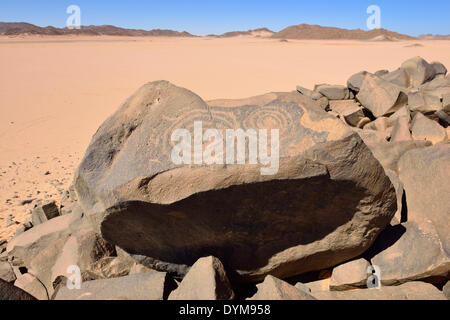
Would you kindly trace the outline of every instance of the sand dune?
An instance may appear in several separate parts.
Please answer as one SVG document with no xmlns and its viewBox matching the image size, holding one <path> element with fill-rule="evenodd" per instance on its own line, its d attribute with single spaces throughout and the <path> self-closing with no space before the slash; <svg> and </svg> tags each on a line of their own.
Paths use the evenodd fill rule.
<svg viewBox="0 0 450 320">
<path fill-rule="evenodd" d="M 406 59 L 419 55 L 430 61 L 438 60 L 450 66 L 450 41 L 423 41 L 367 42 L 355 41 L 291 40 L 282 43 L 277 39 L 269 39 L 246 36 L 227 38 L 107 37 L 60 36 L 56 37 L 0 37 L 0 239 L 11 237 L 16 227 L 14 221 L 23 222 L 32 204 L 22 203 L 34 199 L 59 199 L 63 190 L 69 186 L 74 170 L 98 126 L 132 93 L 146 82 L 163 79 L 196 92 L 205 100 L 248 97 L 272 91 L 292 91 L 299 85 L 311 88 L 317 83 L 345 84 L 348 77 L 361 70 L 374 72 L 380 69 L 395 69 Z M 407 45 L 419 42 L 423 47 Z"/>
</svg>

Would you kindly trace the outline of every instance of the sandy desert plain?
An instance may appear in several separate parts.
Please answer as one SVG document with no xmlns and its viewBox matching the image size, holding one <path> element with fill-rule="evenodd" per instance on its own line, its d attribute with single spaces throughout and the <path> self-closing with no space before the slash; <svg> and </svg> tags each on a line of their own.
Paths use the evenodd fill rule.
<svg viewBox="0 0 450 320">
<path fill-rule="evenodd" d="M 443 40 L 381 41 L 292 40 L 284 41 L 247 36 L 228 38 L 198 38 L 132 37 L 92 36 L 1 36 L 0 41 L 0 240 L 10 240 L 18 227 L 31 212 L 30 202 L 34 199 L 59 201 L 63 193 L 72 182 L 73 174 L 97 128 L 128 97 L 145 83 L 157 80 L 166 80 L 197 93 L 205 100 L 224 98 L 243 98 L 275 91 L 294 91 L 297 84 L 312 89 L 316 83 L 345 84 L 350 75 L 363 70 L 374 72 L 381 69 L 395 70 L 403 61 L 418 55 L 429 61 L 439 61 L 445 65 L 450 66 L 450 41 Z"/>
</svg>

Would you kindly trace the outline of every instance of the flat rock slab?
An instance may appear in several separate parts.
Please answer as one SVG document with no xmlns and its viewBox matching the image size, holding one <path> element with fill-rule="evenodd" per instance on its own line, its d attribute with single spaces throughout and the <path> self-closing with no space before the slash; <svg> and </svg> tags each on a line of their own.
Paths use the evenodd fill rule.
<svg viewBox="0 0 450 320">
<path fill-rule="evenodd" d="M 338 266 L 333 269 L 332 276 L 330 282 L 330 290 L 335 291 L 341 291 L 365 286 L 367 285 L 368 273 L 367 273 L 370 263 L 366 260 L 362 258 L 355 260 Z"/>
<path fill-rule="evenodd" d="M 132 254 L 138 254 L 176 265 L 192 265 L 201 257 L 213 255 L 218 258 L 243 281 L 262 281 L 268 273 L 281 278 L 330 267 L 359 255 L 371 245 L 380 231 L 389 223 L 396 210 L 395 190 L 381 166 L 358 135 L 339 120 L 328 115 L 312 100 L 297 93 L 274 93 L 242 100 L 216 101 L 208 105 L 194 93 L 165 82 L 154 82 L 144 86 L 101 126 L 91 143 L 75 177 L 75 190 L 85 213 L 95 221 L 104 239 Z M 172 148 L 171 135 L 175 129 L 185 128 L 192 133 L 195 121 L 202 121 L 203 128 L 257 130 L 279 129 L 279 171 L 273 175 L 262 175 L 263 164 L 175 164 L 171 159 Z"/>
<path fill-rule="evenodd" d="M 450 270 L 450 258 L 442 249 L 440 240 L 436 232 L 431 232 L 425 228 L 421 228 L 415 223 L 410 221 L 405 223 L 389 227 L 383 231 L 375 243 L 373 247 L 378 252 L 371 260 L 372 264 L 378 266 L 381 271 L 381 283 L 384 285 L 395 285 L 414 280 L 421 280 L 436 276 L 446 277 Z"/>
<path fill-rule="evenodd" d="M 172 279 L 165 273 L 155 272 L 149 273 L 130 275 L 125 277 L 90 281 L 82 283 L 81 289 L 70 289 L 64 286 L 56 293 L 55 300 L 165 300 L 176 285 Z"/>
<path fill-rule="evenodd" d="M 319 292 L 313 293 L 313 296 L 319 300 L 446 300 L 445 296 L 437 288 L 430 284 L 422 282 L 410 282 L 400 286 L 386 287 L 381 287 L 381 289 L 363 289 L 340 292 L 337 291 L 333 292 Z"/>
</svg>

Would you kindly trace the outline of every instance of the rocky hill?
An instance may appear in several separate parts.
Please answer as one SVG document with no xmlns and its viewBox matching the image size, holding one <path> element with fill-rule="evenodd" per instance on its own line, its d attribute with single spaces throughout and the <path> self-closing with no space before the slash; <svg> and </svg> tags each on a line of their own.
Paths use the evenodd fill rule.
<svg viewBox="0 0 450 320">
<path fill-rule="evenodd" d="M 301 25 L 291 26 L 286 28 L 274 34 L 272 38 L 287 39 L 310 40 L 376 40 L 383 37 L 389 40 L 411 40 L 416 38 L 410 36 L 398 33 L 383 29 L 377 29 L 366 31 L 360 29 L 352 30 L 333 27 L 325 27 L 317 25 L 299 24 Z"/>
<path fill-rule="evenodd" d="M 0 23 L 0 34 L 11 36 L 22 35 L 89 35 L 98 36 L 102 35 L 115 36 L 157 36 L 180 37 L 193 37 L 193 35 L 185 31 L 181 32 L 170 30 L 164 30 L 158 29 L 150 30 L 126 29 L 110 25 L 94 26 L 82 26 L 81 29 L 56 28 L 51 26 L 45 27 L 41 27 L 26 23 Z"/>
</svg>

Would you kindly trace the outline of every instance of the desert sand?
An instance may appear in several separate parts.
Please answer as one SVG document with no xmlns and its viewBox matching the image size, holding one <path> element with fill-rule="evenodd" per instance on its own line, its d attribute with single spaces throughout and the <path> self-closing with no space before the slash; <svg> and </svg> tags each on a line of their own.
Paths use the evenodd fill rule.
<svg viewBox="0 0 450 320">
<path fill-rule="evenodd" d="M 248 97 L 272 91 L 292 91 L 298 85 L 311 88 L 317 83 L 344 84 L 351 75 L 362 70 L 373 72 L 382 69 L 392 70 L 411 57 L 419 55 L 429 61 L 438 61 L 450 66 L 450 41 L 406 41 L 384 42 L 300 40 L 283 41 L 253 37 L 215 38 L 150 38 L 59 36 L 55 37 L 21 36 L 12 38 L 0 36 L 0 239 L 10 240 L 18 225 L 24 222 L 30 212 L 32 199 L 59 200 L 72 181 L 73 174 L 92 136 L 103 121 L 118 108 L 123 101 L 146 82 L 163 79 L 196 92 L 205 100 Z"/>
</svg>

